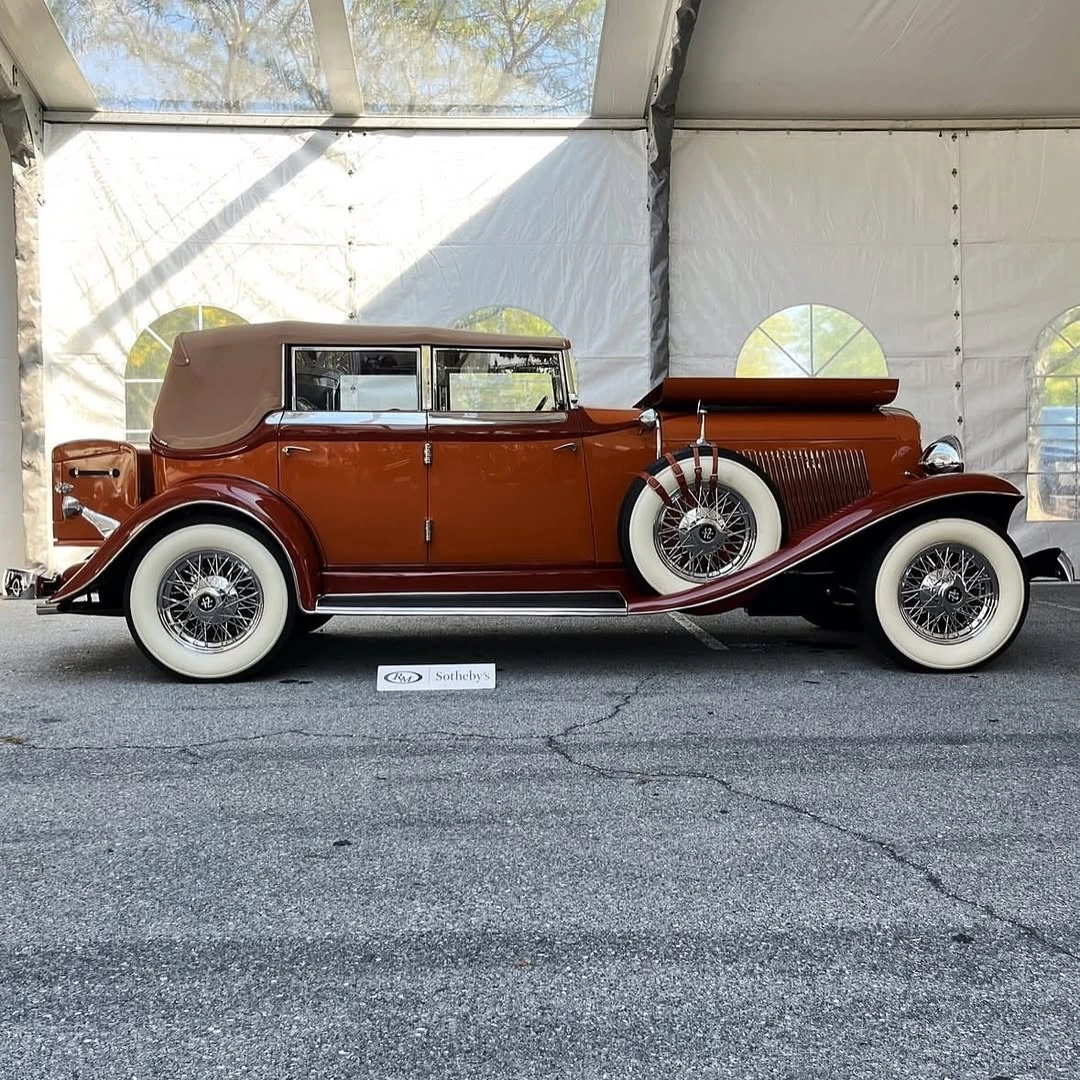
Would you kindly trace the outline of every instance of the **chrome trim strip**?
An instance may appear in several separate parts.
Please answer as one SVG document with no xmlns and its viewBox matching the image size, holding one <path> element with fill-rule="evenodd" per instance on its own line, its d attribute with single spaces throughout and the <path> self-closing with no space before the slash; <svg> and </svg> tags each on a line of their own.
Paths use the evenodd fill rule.
<svg viewBox="0 0 1080 1080">
<path fill-rule="evenodd" d="M 492 608 L 459 608 L 437 607 L 426 608 L 368 607 L 346 608 L 326 607 L 316 604 L 316 613 L 338 616 L 423 616 L 427 617 L 446 616 L 474 616 L 489 617 L 500 616 L 523 617 L 580 617 L 625 616 L 630 613 L 625 609 L 602 608 L 590 609 L 545 608 L 535 607 L 513 608 L 496 607 Z"/>
<path fill-rule="evenodd" d="M 320 602 L 316 606 L 316 613 L 337 616 L 387 616 L 392 617 L 415 616 L 431 617 L 444 616 L 465 617 L 469 616 L 488 617 L 504 616 L 513 617 L 594 617 L 627 616 L 630 612 L 625 608 L 600 607 L 596 608 L 582 607 L 578 608 L 529 606 L 515 607 L 452 607 L 442 606 L 401 608 L 392 605 L 382 606 L 373 605 L 349 607 L 337 607 Z"/>
<path fill-rule="evenodd" d="M 564 388 L 565 396 L 569 409 L 574 409 L 578 403 L 576 388 L 572 388 L 572 380 L 570 376 L 568 350 L 559 350 L 558 352 L 562 383 Z"/>
<path fill-rule="evenodd" d="M 433 350 L 431 345 L 423 345 L 421 349 L 421 393 L 420 408 L 425 412 L 430 412 L 433 407 Z"/>
<path fill-rule="evenodd" d="M 407 412 L 383 411 L 371 412 L 286 411 L 280 416 L 279 429 L 308 426 L 323 427 L 370 427 L 424 429 L 427 425 L 427 417 L 423 411 Z"/>
<path fill-rule="evenodd" d="M 293 580 L 298 610 L 306 614 L 314 614 L 313 610 L 302 607 L 297 571 L 287 550 L 275 533 L 262 521 L 248 510 L 230 503 L 224 503 L 210 500 L 200 499 L 169 508 L 138 524 L 123 544 L 89 580 L 81 586 L 78 592 L 62 601 L 74 600 L 88 592 L 120 555 L 127 550 L 138 535 L 148 526 L 168 515 L 196 506 L 209 506 L 218 511 L 233 511 L 248 517 L 274 538 L 290 568 Z"/>
<path fill-rule="evenodd" d="M 504 427 L 508 425 L 533 424 L 540 425 L 566 423 L 569 414 L 565 412 L 542 412 L 538 413 L 526 412 L 466 412 L 433 412 L 428 415 L 431 428 L 463 427 Z"/>
<path fill-rule="evenodd" d="M 934 496 L 904 505 L 892 511 L 875 516 L 863 525 L 835 539 L 829 543 L 777 569 L 763 578 L 711 599 L 683 605 L 673 604 L 667 608 L 642 614 L 665 613 L 669 611 L 687 611 L 724 602 L 730 598 L 759 587 L 774 578 L 829 550 L 868 529 L 897 515 L 940 500 L 960 498 L 973 495 L 984 496 L 1005 496 L 1019 503 L 1023 497 L 999 491 L 980 492 L 954 492 Z M 752 566 L 745 569 L 747 573 L 753 570 Z M 681 594 L 670 594 L 674 597 Z"/>
</svg>

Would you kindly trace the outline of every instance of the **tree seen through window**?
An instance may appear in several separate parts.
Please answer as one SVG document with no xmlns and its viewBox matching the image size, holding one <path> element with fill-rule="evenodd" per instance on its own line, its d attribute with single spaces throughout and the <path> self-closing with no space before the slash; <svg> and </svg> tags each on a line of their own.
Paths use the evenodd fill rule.
<svg viewBox="0 0 1080 1080">
<path fill-rule="evenodd" d="M 1027 514 L 1029 520 L 1080 520 L 1080 305 L 1067 310 L 1044 327 L 1037 339 L 1029 361 L 1028 420 L 1028 470 L 1029 474 Z"/>
<path fill-rule="evenodd" d="M 815 303 L 790 307 L 770 315 L 749 335 L 740 352 L 735 373 L 740 377 L 888 377 L 887 362 L 881 345 L 865 325 L 852 315 L 840 309 Z"/>
</svg>

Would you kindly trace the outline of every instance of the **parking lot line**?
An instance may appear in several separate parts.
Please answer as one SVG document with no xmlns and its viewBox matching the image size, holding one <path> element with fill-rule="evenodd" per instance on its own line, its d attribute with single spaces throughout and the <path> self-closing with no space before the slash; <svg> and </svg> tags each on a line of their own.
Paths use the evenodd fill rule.
<svg viewBox="0 0 1080 1080">
<path fill-rule="evenodd" d="M 679 612 L 669 612 L 670 618 L 692 635 L 708 648 L 717 651 L 728 651 L 728 647 L 721 641 L 706 631 L 689 617 Z"/>
<path fill-rule="evenodd" d="M 1076 606 L 1072 606 L 1053 601 L 1038 599 L 1034 602 L 1041 604 L 1054 607 L 1068 611 L 1080 613 L 1080 607 Z"/>
</svg>

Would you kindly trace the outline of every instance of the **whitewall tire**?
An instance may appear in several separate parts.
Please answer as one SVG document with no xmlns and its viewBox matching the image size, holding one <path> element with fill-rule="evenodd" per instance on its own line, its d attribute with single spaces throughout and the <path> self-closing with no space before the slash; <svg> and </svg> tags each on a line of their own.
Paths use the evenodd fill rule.
<svg viewBox="0 0 1080 1080">
<path fill-rule="evenodd" d="M 916 669 L 939 671 L 967 671 L 991 661 L 1009 646 L 1023 624 L 1029 601 L 1029 587 L 1019 552 L 1009 539 L 983 523 L 958 517 L 928 521 L 892 535 L 871 560 L 865 571 L 860 599 L 865 623 L 884 650 L 905 665 Z"/>
<path fill-rule="evenodd" d="M 261 539 L 244 529 L 221 523 L 207 523 L 184 526 L 157 539 L 145 550 L 130 573 L 125 594 L 125 612 L 130 631 L 142 650 L 159 666 L 183 678 L 195 680 L 228 679 L 251 671 L 270 657 L 290 633 L 295 619 L 295 605 L 283 567 Z"/>
<path fill-rule="evenodd" d="M 784 530 L 778 503 L 766 479 L 747 464 L 729 454 L 706 446 L 686 449 L 657 461 L 646 471 L 650 479 L 637 478 L 628 491 L 620 519 L 620 540 L 625 561 L 653 590 L 662 595 L 680 592 L 742 570 L 778 551 Z"/>
</svg>

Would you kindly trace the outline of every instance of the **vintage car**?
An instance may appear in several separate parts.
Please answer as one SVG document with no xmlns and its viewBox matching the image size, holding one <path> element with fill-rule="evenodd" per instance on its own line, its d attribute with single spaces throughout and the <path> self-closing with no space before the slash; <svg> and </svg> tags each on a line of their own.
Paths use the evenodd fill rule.
<svg viewBox="0 0 1080 1080">
<path fill-rule="evenodd" d="M 541 615 L 616 616 L 670 612 L 716 613 L 742 606 L 752 613 L 800 615 L 825 628 L 865 629 L 890 656 L 914 668 L 962 672 L 989 661 L 1009 646 L 1025 619 L 1031 576 L 1071 577 L 1066 558 L 1054 548 L 1023 558 L 1005 531 L 1021 493 L 997 477 L 964 473 L 961 445 L 952 437 L 922 447 L 918 423 L 908 412 L 888 407 L 898 389 L 895 380 L 667 379 L 633 409 L 583 408 L 577 403 L 573 362 L 568 341 L 421 328 L 389 328 L 285 322 L 183 333 L 176 340 L 156 410 L 148 449 L 104 439 L 68 442 L 53 452 L 55 542 L 97 546 L 96 554 L 58 577 L 41 613 L 123 614 L 135 640 L 151 660 L 179 677 L 203 680 L 240 676 L 269 661 L 294 633 L 312 630 L 335 616 Z"/>
</svg>

